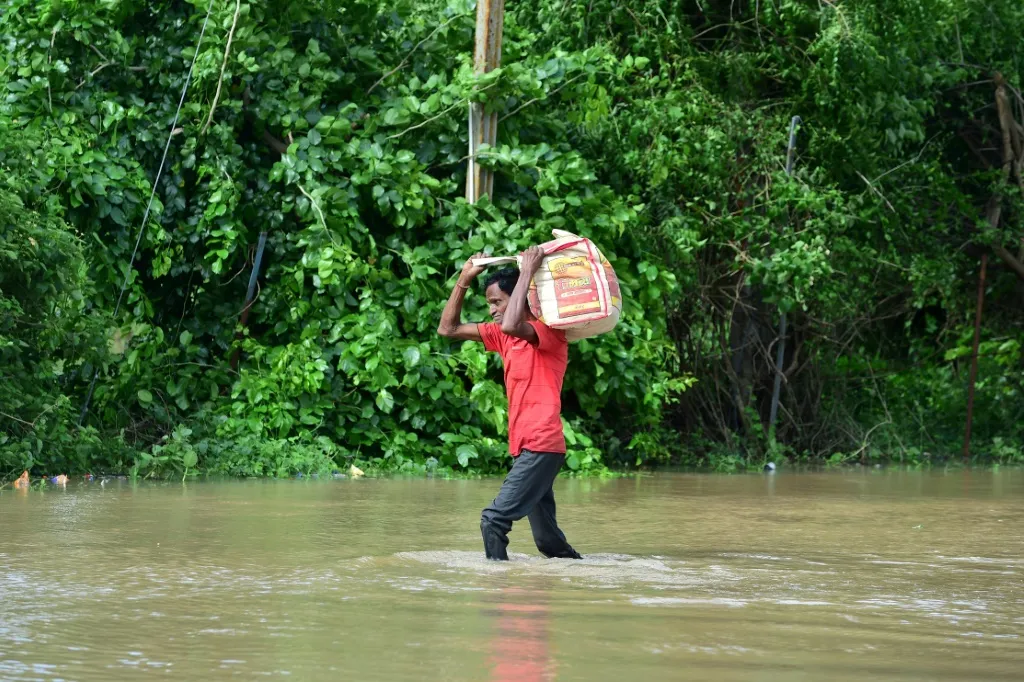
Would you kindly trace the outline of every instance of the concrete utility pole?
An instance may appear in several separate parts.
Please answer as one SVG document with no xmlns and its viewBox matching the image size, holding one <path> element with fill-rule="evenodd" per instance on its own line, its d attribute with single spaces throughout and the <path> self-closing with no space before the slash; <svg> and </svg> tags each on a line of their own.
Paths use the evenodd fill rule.
<svg viewBox="0 0 1024 682">
<path fill-rule="evenodd" d="M 481 167 L 476 161 L 476 155 L 481 144 L 496 145 L 498 113 L 485 114 L 482 103 L 471 103 L 469 113 L 469 156 L 466 186 L 466 199 L 473 204 L 483 195 L 492 196 L 494 179 L 492 170 Z M 500 66 L 504 8 L 504 0 L 478 0 L 474 58 L 474 69 L 477 74 L 485 74 Z"/>
</svg>

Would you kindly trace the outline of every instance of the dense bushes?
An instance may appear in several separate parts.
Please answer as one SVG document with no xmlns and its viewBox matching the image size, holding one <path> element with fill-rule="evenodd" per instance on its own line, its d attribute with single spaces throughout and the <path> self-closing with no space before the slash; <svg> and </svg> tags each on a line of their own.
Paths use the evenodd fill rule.
<svg viewBox="0 0 1024 682">
<path fill-rule="evenodd" d="M 584 470 L 611 464 L 708 461 L 730 468 L 772 453 L 806 458 L 939 457 L 957 450 L 978 253 L 995 242 L 1012 248 L 1022 236 L 1019 188 L 1000 185 L 999 121 L 993 108 L 992 72 L 1000 70 L 1018 87 L 1022 63 L 1015 46 L 1024 24 L 1019 3 L 930 0 L 875 2 L 564 2 L 507 6 L 502 69 L 481 78 L 471 72 L 474 6 L 465 1 L 214 3 L 138 259 L 127 267 L 208 4 L 173 2 L 156 12 L 148 2 L 14 2 L 0 18 L 7 47 L 0 118 L 4 175 L 0 338 L 3 366 L 0 467 L 115 468 L 160 474 L 195 469 L 238 475 L 324 471 L 354 462 L 398 471 L 499 470 L 504 464 L 505 405 L 497 361 L 472 344 L 451 346 L 432 334 L 459 260 L 484 247 L 502 254 L 546 238 L 554 226 L 584 233 L 602 245 L 623 281 L 627 310 L 616 334 L 574 345 L 565 396 L 571 467 Z M 993 260 L 979 388 L 978 453 L 1005 460 L 1020 456 L 1022 389 L 1020 287 L 1012 273 Z M 498 144 L 481 155 L 498 172 L 493 203 L 464 201 L 467 105 L 480 100 L 500 116 Z M 764 432 L 778 310 L 789 311 L 791 331 L 781 423 L 772 435 Z M 238 327 L 258 236 L 268 234 L 257 295 L 244 330 Z M 795 176 L 783 173 L 786 131 L 794 113 L 804 118 Z M 985 204 L 998 189 L 1004 208 L 999 226 L 984 227 Z M 96 391 L 82 430 L 74 422 L 96 372 Z M 40 250 L 24 246 L 33 229 L 49 234 Z M 116 318 L 112 317 L 125 274 L 130 283 Z M 481 297 L 474 296 L 467 313 L 483 316 Z"/>
<path fill-rule="evenodd" d="M 4 427 L 0 435 L 0 475 L 17 468 L 72 466 L 78 469 L 88 467 L 91 450 L 100 442 L 94 430 L 74 430 L 77 404 L 71 385 L 85 358 L 96 356 L 95 344 L 102 343 L 101 328 L 86 312 L 87 299 L 92 293 L 81 242 L 60 219 L 31 209 L 10 187 L 0 186 L 0 323 L 0 365 L 3 369 L 0 384 L 0 416 Z"/>
</svg>

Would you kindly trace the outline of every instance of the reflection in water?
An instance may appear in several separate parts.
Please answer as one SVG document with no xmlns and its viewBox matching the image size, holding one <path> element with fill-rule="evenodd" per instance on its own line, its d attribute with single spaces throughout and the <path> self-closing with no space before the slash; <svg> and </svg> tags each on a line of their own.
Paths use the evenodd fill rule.
<svg viewBox="0 0 1024 682">
<path fill-rule="evenodd" d="M 554 679 L 555 672 L 549 646 L 549 617 L 548 593 L 541 582 L 533 582 L 534 590 L 527 590 L 521 587 L 505 587 L 500 590 L 496 607 L 488 611 L 494 617 L 494 635 L 492 639 L 492 682 L 540 682 Z"/>
</svg>

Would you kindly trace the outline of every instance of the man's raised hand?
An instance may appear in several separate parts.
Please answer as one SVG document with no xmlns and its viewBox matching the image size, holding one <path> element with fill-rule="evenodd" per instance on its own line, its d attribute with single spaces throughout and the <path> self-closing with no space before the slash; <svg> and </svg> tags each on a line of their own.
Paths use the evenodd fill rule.
<svg viewBox="0 0 1024 682">
<path fill-rule="evenodd" d="M 464 286 L 468 286 L 484 269 L 484 267 L 474 265 L 473 260 L 487 257 L 482 253 L 476 253 L 467 260 L 464 265 L 459 279 L 459 283 Z"/>
<path fill-rule="evenodd" d="M 527 249 L 520 254 L 520 271 L 531 278 L 538 270 L 545 254 L 542 248 L 538 246 L 534 246 Z"/>
</svg>

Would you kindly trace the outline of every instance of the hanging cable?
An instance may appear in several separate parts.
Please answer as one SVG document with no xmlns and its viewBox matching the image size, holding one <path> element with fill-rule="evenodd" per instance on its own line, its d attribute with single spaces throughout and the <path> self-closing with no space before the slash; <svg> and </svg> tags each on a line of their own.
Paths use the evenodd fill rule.
<svg viewBox="0 0 1024 682">
<path fill-rule="evenodd" d="M 213 0 L 210 1 L 196 46 L 192 61 L 188 70 L 181 94 L 159 165 L 135 244 L 118 297 L 113 315 L 116 318 L 132 273 L 135 259 L 148 222 L 157 189 L 166 161 L 173 136 L 186 95 L 189 88 L 195 65 L 212 10 Z M 89 387 L 86 398 L 77 423 L 81 426 L 87 414 L 100 369 L 96 368 Z"/>
</svg>

